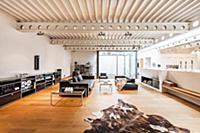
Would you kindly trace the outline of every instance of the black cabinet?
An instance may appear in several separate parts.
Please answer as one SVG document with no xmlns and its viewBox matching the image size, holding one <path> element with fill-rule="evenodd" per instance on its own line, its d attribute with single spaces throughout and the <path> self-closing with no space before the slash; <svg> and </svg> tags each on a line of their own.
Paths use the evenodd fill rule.
<svg viewBox="0 0 200 133">
<path fill-rule="evenodd" d="M 61 78 L 61 69 L 59 69 L 55 72 L 49 73 L 36 75 L 23 77 L 21 78 L 12 78 L 0 79 L 0 106 L 20 98 L 36 92 L 46 88 L 60 82 Z"/>
<path fill-rule="evenodd" d="M 46 87 L 48 87 L 54 84 L 54 80 L 53 82 L 54 77 L 53 73 L 47 73 L 49 74 L 44 74 L 45 82 L 46 83 Z"/>
<path fill-rule="evenodd" d="M 1 79 L 0 84 L 0 105 L 4 105 L 5 104 L 13 101 L 20 98 L 21 96 L 21 79 L 14 78 L 10 78 L 8 79 Z"/>
<path fill-rule="evenodd" d="M 21 79 L 21 92 L 23 98 L 25 96 L 31 94 L 35 92 L 35 76 L 27 76 L 29 77 L 25 77 Z"/>
<path fill-rule="evenodd" d="M 54 77 L 54 84 L 58 83 L 59 81 L 60 83 L 61 77 L 61 71 L 58 71 L 53 73 Z"/>
<path fill-rule="evenodd" d="M 45 78 L 43 74 L 39 75 L 36 75 L 35 87 L 36 91 L 39 91 L 45 88 L 46 86 Z"/>
</svg>

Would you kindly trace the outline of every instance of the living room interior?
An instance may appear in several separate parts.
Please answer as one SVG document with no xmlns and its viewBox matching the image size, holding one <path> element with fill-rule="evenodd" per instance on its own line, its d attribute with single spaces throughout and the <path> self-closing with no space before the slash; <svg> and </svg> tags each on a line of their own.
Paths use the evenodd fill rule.
<svg viewBox="0 0 200 133">
<path fill-rule="evenodd" d="M 1 64 L 0 71 L 0 133 L 67 133 L 155 133 L 200 133 L 200 127 L 200 33 L 200 1 L 195 0 L 101 0 L 0 0 L 0 60 Z"/>
</svg>

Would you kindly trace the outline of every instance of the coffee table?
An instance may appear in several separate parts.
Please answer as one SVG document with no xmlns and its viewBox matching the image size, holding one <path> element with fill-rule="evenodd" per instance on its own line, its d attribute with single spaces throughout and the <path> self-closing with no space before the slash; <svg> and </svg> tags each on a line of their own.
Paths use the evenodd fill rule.
<svg viewBox="0 0 200 133">
<path fill-rule="evenodd" d="M 101 93 L 102 86 L 107 86 L 110 90 L 112 94 L 112 87 L 113 89 L 112 84 L 112 82 L 110 81 L 100 81 L 99 84 L 99 90 Z"/>
<path fill-rule="evenodd" d="M 83 104 L 83 97 L 85 90 L 79 91 L 73 91 L 69 92 L 71 91 L 63 92 L 59 92 L 59 90 L 55 90 L 51 92 L 50 99 L 50 103 L 53 107 L 55 104 L 53 104 L 53 95 L 66 96 L 80 96 L 81 100 L 81 107 Z"/>
</svg>

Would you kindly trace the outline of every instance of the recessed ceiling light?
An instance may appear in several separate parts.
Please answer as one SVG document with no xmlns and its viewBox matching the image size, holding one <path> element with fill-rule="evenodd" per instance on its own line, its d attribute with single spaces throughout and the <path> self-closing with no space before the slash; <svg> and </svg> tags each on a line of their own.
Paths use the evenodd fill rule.
<svg viewBox="0 0 200 133">
<path fill-rule="evenodd" d="M 113 28 L 111 24 L 108 28 L 111 29 Z"/>
<path fill-rule="evenodd" d="M 162 35 L 161 40 L 164 40 L 165 38 L 165 36 L 163 36 Z"/>
<path fill-rule="evenodd" d="M 117 29 L 121 29 L 121 28 L 120 24 L 118 27 L 117 25 Z"/>
<path fill-rule="evenodd" d="M 40 25 L 39 24 L 38 29 L 41 29 L 43 27 Z"/>
<path fill-rule="evenodd" d="M 95 28 L 94 24 L 91 28 L 93 31 Z"/>
<path fill-rule="evenodd" d="M 185 28 L 184 24 L 182 27 L 181 25 L 181 30 L 184 30 Z"/>
<path fill-rule="evenodd" d="M 148 26 L 145 26 L 144 29 L 147 30 L 148 28 Z"/>
<path fill-rule="evenodd" d="M 65 24 L 64 29 L 68 29 L 68 26 L 66 25 Z"/>
<path fill-rule="evenodd" d="M 195 27 L 199 26 L 199 21 L 198 20 L 193 22 L 192 21 L 192 26 Z"/>
<path fill-rule="evenodd" d="M 82 28 L 85 30 L 86 28 L 86 26 L 84 24 Z"/>
<path fill-rule="evenodd" d="M 165 24 L 162 29 L 165 30 L 167 29 L 167 26 Z"/>
<path fill-rule="evenodd" d="M 73 29 L 76 30 L 77 28 L 77 26 L 73 26 Z"/>
<path fill-rule="evenodd" d="M 33 29 L 33 26 L 31 25 L 30 24 L 29 29 Z"/>
<path fill-rule="evenodd" d="M 135 29 L 138 30 L 140 28 L 137 24 L 137 26 L 135 26 Z"/>
<path fill-rule="evenodd" d="M 175 34 L 172 33 L 170 33 L 169 36 L 171 37 Z"/>
<path fill-rule="evenodd" d="M 24 29 L 25 28 L 24 25 L 20 25 L 20 29 Z"/>
<path fill-rule="evenodd" d="M 127 24 L 126 29 L 130 29 L 131 27 L 132 26 L 128 25 Z"/>
</svg>

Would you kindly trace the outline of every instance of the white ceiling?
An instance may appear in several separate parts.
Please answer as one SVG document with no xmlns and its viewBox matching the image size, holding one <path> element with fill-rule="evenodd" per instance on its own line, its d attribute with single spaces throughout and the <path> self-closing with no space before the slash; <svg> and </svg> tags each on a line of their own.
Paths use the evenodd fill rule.
<svg viewBox="0 0 200 133">
<path fill-rule="evenodd" d="M 154 23 L 157 23 L 157 26 L 164 23 L 170 24 L 176 26 L 176 23 L 188 23 L 188 28 L 191 21 L 192 22 L 200 19 L 200 0 L 0 0 L 0 10 L 8 14 L 14 18 L 18 23 L 51 23 L 49 24 L 56 23 L 59 25 L 59 23 L 73 24 L 78 25 L 86 23 L 90 25 L 95 24 L 100 24 L 104 25 L 109 24 L 138 24 L 136 23 L 147 25 Z M 161 39 L 162 36 L 168 37 L 169 33 L 173 32 L 173 30 L 168 30 L 167 32 L 153 31 L 154 32 L 148 30 L 143 32 L 145 30 L 140 30 L 140 32 L 130 31 L 132 34 L 132 36 L 123 36 L 129 30 L 125 29 L 120 32 L 114 29 L 110 32 L 104 32 L 107 34 L 104 36 L 98 36 L 99 31 L 91 32 L 90 30 L 82 32 L 82 30 L 78 30 L 74 31 L 62 31 L 62 32 L 58 30 L 54 31 L 53 30 L 49 31 L 47 30 L 43 31 L 50 39 L 87 39 L 98 39 L 102 40 L 111 39 L 124 39 L 128 40 L 141 39 Z M 175 32 L 174 35 L 175 35 L 183 32 Z M 105 30 L 100 30 L 103 32 Z M 39 28 L 38 31 L 41 31 Z"/>
</svg>

